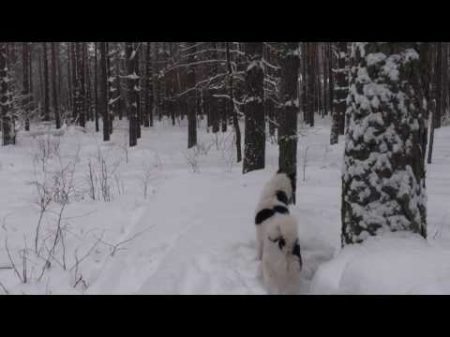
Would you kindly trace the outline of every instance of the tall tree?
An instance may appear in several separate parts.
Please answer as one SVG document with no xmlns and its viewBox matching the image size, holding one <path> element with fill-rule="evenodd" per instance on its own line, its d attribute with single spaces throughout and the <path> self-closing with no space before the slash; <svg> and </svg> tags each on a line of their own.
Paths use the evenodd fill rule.
<svg viewBox="0 0 450 337">
<path fill-rule="evenodd" d="M 99 102 L 98 91 L 99 87 L 98 82 L 98 49 L 97 42 L 94 42 L 94 111 L 95 127 L 95 131 L 99 133 Z"/>
<path fill-rule="evenodd" d="M 43 115 L 44 113 L 43 120 L 46 121 L 50 121 L 50 117 L 49 98 L 49 77 L 48 64 L 48 60 L 47 43 L 45 42 L 41 45 L 43 45 L 43 71 L 44 89 L 43 87 L 44 93 L 44 100 Z"/>
<path fill-rule="evenodd" d="M 30 130 L 30 111 L 29 107 L 30 97 L 30 85 L 29 64 L 30 60 L 29 55 L 29 43 L 23 41 L 22 46 L 22 54 L 23 78 L 22 87 L 23 103 L 23 107 L 25 118 L 25 130 L 28 131 Z"/>
<path fill-rule="evenodd" d="M 7 52 L 6 43 L 0 43 L 0 103 L 1 115 L 2 145 L 10 145 L 15 143 L 15 139 L 14 128 L 13 120 L 11 114 L 11 106 L 9 88 L 9 80 L 7 62 Z"/>
<path fill-rule="evenodd" d="M 278 114 L 279 128 L 279 135 L 278 139 L 279 145 L 279 168 L 284 172 L 288 173 L 294 177 L 294 187 L 296 186 L 297 166 L 297 115 L 299 107 L 298 92 L 297 88 L 298 84 L 298 75 L 300 62 L 299 53 L 299 43 L 280 43 L 281 84 L 280 85 L 280 106 Z M 295 187 L 293 193 L 293 201 L 295 204 Z"/>
<path fill-rule="evenodd" d="M 229 105 L 229 110 L 231 113 L 233 118 L 233 122 L 235 133 L 235 142 L 237 154 L 237 161 L 238 163 L 242 161 L 241 140 L 241 134 L 238 117 L 237 112 L 234 101 L 233 82 L 233 72 L 231 62 L 230 49 L 229 42 L 226 42 L 226 56 L 227 60 L 228 78 Z"/>
<path fill-rule="evenodd" d="M 433 43 L 431 48 L 432 58 L 432 62 L 431 71 L 433 80 L 431 84 L 431 99 L 429 103 L 430 107 L 430 127 L 428 148 L 427 155 L 427 163 L 430 164 L 432 163 L 432 159 L 434 140 L 434 133 L 435 129 L 439 127 L 440 124 L 442 104 L 443 90 L 441 83 L 443 69 L 442 68 L 442 43 Z"/>
<path fill-rule="evenodd" d="M 144 126 L 148 127 L 153 125 L 153 105 L 154 99 L 153 101 L 154 96 L 153 89 L 153 79 L 152 56 L 152 50 L 151 46 L 152 46 L 151 42 L 147 42 L 146 55 L 146 76 L 145 81 L 146 85 L 145 98 L 146 98 L 145 105 L 145 117 L 146 115 Z"/>
<path fill-rule="evenodd" d="M 99 42 L 99 54 L 100 58 L 99 62 L 98 85 L 99 92 L 98 97 L 98 105 L 99 113 L 102 117 L 103 131 L 103 141 L 110 141 L 109 121 L 108 106 L 107 81 L 107 42 Z"/>
<path fill-rule="evenodd" d="M 245 51 L 248 62 L 245 78 L 245 101 L 244 105 L 245 117 L 245 139 L 244 150 L 243 173 L 247 173 L 254 170 L 263 169 L 265 166 L 265 119 L 263 102 L 264 96 L 263 84 L 264 80 L 264 72 L 262 56 L 263 48 L 263 43 L 259 42 L 253 42 L 251 43 L 245 43 Z"/>
<path fill-rule="evenodd" d="M 197 110 L 197 103 L 196 99 L 197 91 L 195 88 L 196 84 L 196 77 L 195 68 L 192 64 L 187 70 L 186 77 L 187 87 L 192 89 L 188 97 L 188 148 L 191 148 L 197 145 L 197 118 L 196 114 Z M 197 42 L 191 42 L 186 44 L 186 52 L 189 53 L 188 62 L 191 64 L 195 63 L 196 59 L 197 59 L 195 54 Z"/>
<path fill-rule="evenodd" d="M 426 133 L 425 120 L 427 114 L 423 103 L 427 98 L 424 79 L 429 71 L 426 66 L 428 45 L 413 43 L 352 43 L 350 86 L 348 112 L 348 122 L 345 147 L 342 199 L 342 244 L 359 243 L 369 236 L 386 231 L 408 230 L 426 236 L 425 173 L 423 154 L 425 150 L 422 141 Z"/>
<path fill-rule="evenodd" d="M 337 66 L 334 70 L 335 77 L 334 80 L 334 90 L 333 97 L 334 95 L 333 108 L 333 128 L 337 128 L 339 134 L 343 136 L 345 129 L 345 122 L 346 102 L 348 90 L 348 69 L 347 65 L 348 59 L 348 46 L 347 42 L 340 42 L 336 44 L 337 62 Z"/>
<path fill-rule="evenodd" d="M 61 126 L 61 121 L 59 108 L 58 103 L 57 82 L 56 78 L 57 76 L 56 68 L 57 58 L 57 53 L 59 54 L 57 51 L 57 43 L 52 41 L 51 46 L 51 50 L 52 60 L 51 64 L 52 68 L 51 72 L 52 74 L 52 91 L 53 107 L 55 119 L 56 127 L 58 130 Z"/>
<path fill-rule="evenodd" d="M 127 42 L 125 45 L 126 58 L 127 62 L 127 69 L 128 73 L 127 77 L 128 85 L 128 96 L 129 130 L 129 143 L 130 147 L 137 145 L 137 135 L 139 123 L 138 116 L 138 110 L 137 101 L 138 97 L 137 93 L 137 89 L 139 77 L 136 73 L 136 52 L 132 42 Z"/>
</svg>

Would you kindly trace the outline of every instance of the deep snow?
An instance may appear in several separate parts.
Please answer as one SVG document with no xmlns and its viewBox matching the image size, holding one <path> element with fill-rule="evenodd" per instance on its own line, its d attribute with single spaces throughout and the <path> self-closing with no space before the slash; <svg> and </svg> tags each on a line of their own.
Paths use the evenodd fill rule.
<svg viewBox="0 0 450 337">
<path fill-rule="evenodd" d="M 48 137 L 45 126 L 35 127 L 31 134 L 19 133 L 17 146 L 0 147 L 0 217 L 2 224 L 0 231 L 0 283 L 9 293 L 168 294 L 265 294 L 259 262 L 256 258 L 256 248 L 253 212 L 263 185 L 277 169 L 278 155 L 277 145 L 268 140 L 266 158 L 266 169 L 243 175 L 240 164 L 234 163 L 235 153 L 232 129 L 226 134 L 214 135 L 205 131 L 205 120 L 199 125 L 199 149 L 188 151 L 186 120 L 175 126 L 165 121 L 143 131 L 137 147 L 127 150 L 127 122 L 116 122 L 111 142 L 103 144 L 101 133 L 95 133 L 90 124 L 86 132 L 73 126 L 51 137 L 52 142 L 60 141 L 61 159 L 51 158 L 51 168 L 62 167 L 73 160 L 79 147 L 79 161 L 75 168 L 73 198 L 64 211 L 66 272 L 62 265 L 62 246 L 58 246 L 57 259 L 45 273 L 40 282 L 36 281 L 44 263 L 29 251 L 27 258 L 28 284 L 21 284 L 17 275 L 9 268 L 10 262 L 5 249 L 5 238 L 18 270 L 22 272 L 22 251 L 25 246 L 31 251 L 39 210 L 35 203 L 37 196 L 35 187 L 31 182 L 40 176 L 33 173 L 33 157 L 38 151 L 38 140 Z M 392 238 L 385 242 L 381 239 L 340 253 L 340 185 L 343 148 L 341 139 L 339 145 L 329 146 L 329 119 L 320 120 L 316 128 L 300 128 L 297 204 L 292 211 L 299 220 L 299 232 L 304 264 L 301 287 L 302 293 L 388 293 L 405 291 L 416 292 L 450 292 L 450 288 L 443 286 L 450 278 L 446 265 L 450 248 L 450 145 L 450 126 L 436 131 L 434 162 L 427 170 L 429 243 L 413 238 Z M 110 171 L 112 201 L 90 199 L 87 180 L 89 159 L 97 169 L 99 149 Z M 56 216 L 50 213 L 43 225 L 42 237 L 55 235 Z M 75 273 L 75 250 L 79 259 L 86 256 Z M 370 250 L 373 245 L 374 257 L 361 254 L 361 250 Z M 410 280 L 419 280 L 410 287 L 402 288 L 402 284 Z M 404 249 L 392 250 L 399 242 L 405 242 Z M 50 210 L 57 213 L 61 208 L 53 203 Z M 423 268 L 417 267 L 432 260 L 434 265 Z M 401 267 L 408 268 L 408 277 L 402 276 Z M 355 261 L 354 256 L 365 256 L 362 260 Z M 305 180 L 302 172 L 306 157 Z M 375 261 L 378 268 L 368 269 Z M 83 281 L 74 286 L 81 274 Z M 399 271 L 391 274 L 392 268 Z"/>
</svg>

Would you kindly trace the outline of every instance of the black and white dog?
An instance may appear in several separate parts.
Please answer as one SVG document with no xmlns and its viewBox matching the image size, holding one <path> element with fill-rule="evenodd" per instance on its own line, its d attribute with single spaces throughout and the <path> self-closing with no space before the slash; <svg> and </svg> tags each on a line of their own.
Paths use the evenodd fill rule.
<svg viewBox="0 0 450 337">
<path fill-rule="evenodd" d="M 255 221 L 257 241 L 258 259 L 262 260 L 262 267 L 264 280 L 272 293 L 296 293 L 295 289 L 298 287 L 299 276 L 302 264 L 300 249 L 297 232 L 297 221 L 289 212 L 288 205 L 292 204 L 295 178 L 285 173 L 278 171 L 265 186 L 256 209 Z"/>
<path fill-rule="evenodd" d="M 282 172 L 279 170 L 264 187 L 256 209 L 255 221 L 257 240 L 258 259 L 262 258 L 265 228 L 268 221 L 277 213 L 283 214 L 285 213 L 289 213 L 287 206 L 292 203 L 293 197 L 294 183 L 295 179 L 287 174 Z"/>
</svg>

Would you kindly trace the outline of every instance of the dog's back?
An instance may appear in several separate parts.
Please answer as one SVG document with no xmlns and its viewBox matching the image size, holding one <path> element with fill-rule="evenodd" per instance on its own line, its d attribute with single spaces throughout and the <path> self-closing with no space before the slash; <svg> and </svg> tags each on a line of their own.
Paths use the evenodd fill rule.
<svg viewBox="0 0 450 337">
<path fill-rule="evenodd" d="M 272 218 L 267 224 L 265 234 L 262 261 L 262 267 L 264 280 L 270 291 L 277 294 L 297 294 L 299 289 L 300 275 L 302 264 L 297 229 L 297 220 L 290 214 L 278 214 Z"/>
</svg>

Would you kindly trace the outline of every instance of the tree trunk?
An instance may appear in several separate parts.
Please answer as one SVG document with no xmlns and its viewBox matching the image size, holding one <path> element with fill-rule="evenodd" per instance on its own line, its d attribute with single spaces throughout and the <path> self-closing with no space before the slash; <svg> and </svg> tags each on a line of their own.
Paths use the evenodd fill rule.
<svg viewBox="0 0 450 337">
<path fill-rule="evenodd" d="M 281 78 L 280 93 L 280 106 L 278 120 L 280 125 L 278 141 L 279 143 L 279 167 L 281 171 L 294 176 L 293 204 L 295 204 L 297 168 L 297 115 L 299 107 L 298 92 L 297 88 L 298 82 L 298 75 L 300 62 L 299 55 L 299 43 L 283 43 L 280 47 Z"/>
<path fill-rule="evenodd" d="M 245 81 L 245 90 L 246 94 L 244 107 L 245 113 L 245 139 L 244 150 L 243 173 L 245 174 L 254 170 L 263 169 L 265 166 L 265 119 L 263 102 L 264 96 L 263 87 L 264 77 L 264 73 L 262 61 L 263 43 L 259 42 L 253 43 L 245 43 L 245 52 L 248 60 Z"/>
<path fill-rule="evenodd" d="M 29 62 L 30 61 L 29 56 L 29 46 L 27 42 L 22 42 L 22 50 L 23 82 L 23 89 L 22 93 L 23 97 L 23 103 L 25 118 L 25 132 L 30 130 L 29 106 L 30 96 L 29 98 L 30 92 Z"/>
<path fill-rule="evenodd" d="M 345 129 L 345 122 L 346 102 L 348 90 L 348 76 L 347 61 L 348 59 L 347 42 L 338 42 L 337 45 L 337 67 L 334 71 L 335 77 L 334 85 L 334 89 L 333 114 L 338 115 L 333 117 L 337 119 L 337 123 L 338 131 L 340 135 L 344 135 Z"/>
<path fill-rule="evenodd" d="M 128 76 L 128 97 L 129 125 L 129 146 L 131 147 L 137 145 L 137 129 L 138 125 L 137 96 L 136 86 L 137 86 L 138 77 L 136 73 L 136 55 L 135 51 L 133 47 L 133 43 L 127 42 L 125 47 L 127 64 Z"/>
<path fill-rule="evenodd" d="M 144 127 L 150 127 L 150 124 L 153 106 L 153 94 L 152 75 L 151 52 L 151 43 L 147 42 L 145 65 L 145 98 Z"/>
<path fill-rule="evenodd" d="M 50 117 L 49 98 L 49 80 L 48 61 L 47 44 L 45 41 L 43 44 L 43 68 L 44 74 L 43 72 L 44 84 L 44 101 L 43 112 L 44 116 L 43 120 L 46 121 L 50 121 Z"/>
<path fill-rule="evenodd" d="M 95 131 L 99 133 L 99 96 L 98 89 L 99 91 L 98 76 L 98 49 L 97 42 L 94 42 L 94 52 L 95 50 L 94 57 L 94 111 L 95 127 Z"/>
<path fill-rule="evenodd" d="M 427 97 L 423 80 L 429 71 L 424 64 L 427 47 L 418 43 L 352 43 L 350 86 L 347 133 L 345 148 L 342 199 L 342 244 L 360 243 L 367 237 L 386 231 L 394 231 L 405 230 L 414 232 L 426 237 L 425 175 L 422 139 L 425 128 L 425 119 L 426 113 L 423 103 Z M 385 63 L 389 61 L 389 72 L 386 73 Z M 393 96 L 398 104 L 390 104 Z"/>
<path fill-rule="evenodd" d="M 61 125 L 61 121 L 59 108 L 58 104 L 57 83 L 56 74 L 57 76 L 56 69 L 56 65 L 57 59 L 56 61 L 57 53 L 57 43 L 52 41 L 51 46 L 52 64 L 51 62 L 52 69 L 51 74 L 52 72 L 52 88 L 53 108 L 55 117 L 56 129 L 60 129 Z"/>
<path fill-rule="evenodd" d="M 242 161 L 241 140 L 241 134 L 238 117 L 237 112 L 234 101 L 233 86 L 233 73 L 231 65 L 231 60 L 230 53 L 229 42 L 226 42 L 226 55 L 227 59 L 228 77 L 228 84 L 229 98 L 230 96 L 229 102 L 230 108 L 229 110 L 232 114 L 233 118 L 233 122 L 235 133 L 235 142 L 237 154 L 237 161 L 238 163 Z"/>
<path fill-rule="evenodd" d="M 108 59 L 107 50 L 107 42 L 99 42 L 99 54 L 100 58 L 99 62 L 98 85 L 99 92 L 98 99 L 98 105 L 99 113 L 102 117 L 103 131 L 103 141 L 110 141 L 109 121 L 108 106 L 107 79 L 107 57 Z"/>
<path fill-rule="evenodd" d="M 196 78 L 195 69 L 192 65 L 188 67 L 186 77 L 187 87 L 193 89 L 189 95 L 187 100 L 188 104 L 188 149 L 193 147 L 197 145 L 197 132 L 196 99 L 196 89 L 194 89 L 196 85 Z M 195 45 L 198 43 L 193 42 L 191 43 L 187 43 L 187 47 L 189 47 L 189 54 L 195 54 L 196 49 Z M 188 63 L 194 63 L 196 60 L 196 56 L 192 55 L 188 59 Z"/>
<path fill-rule="evenodd" d="M 2 123 L 1 122 L 2 136 L 2 143 L 4 146 L 8 145 L 15 144 L 14 127 L 10 109 L 11 105 L 9 100 L 8 75 L 7 61 L 6 56 L 7 58 L 6 43 L 0 43 L 0 104 Z"/>
</svg>

